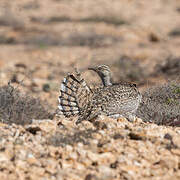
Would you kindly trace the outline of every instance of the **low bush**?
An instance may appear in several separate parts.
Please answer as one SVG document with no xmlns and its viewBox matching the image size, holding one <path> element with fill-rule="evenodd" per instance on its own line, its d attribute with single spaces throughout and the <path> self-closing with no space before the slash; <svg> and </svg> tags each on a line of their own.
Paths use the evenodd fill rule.
<svg viewBox="0 0 180 180">
<path fill-rule="evenodd" d="M 20 93 L 20 91 L 9 84 L 5 86 L 0 87 L 0 121 L 4 123 L 11 124 L 13 123 L 22 125 L 31 123 L 33 119 L 51 119 L 53 118 L 53 114 L 54 113 L 50 112 L 50 106 L 46 103 L 39 100 L 41 99 L 34 98 L 29 95 Z"/>
<path fill-rule="evenodd" d="M 175 82 L 171 82 L 162 86 L 155 87 L 150 89 L 143 93 L 142 103 L 141 104 L 137 112 L 137 116 L 143 119 L 144 121 L 149 122 L 147 121 L 152 122 L 161 125 L 180 126 L 180 84 L 179 84 Z"/>
</svg>

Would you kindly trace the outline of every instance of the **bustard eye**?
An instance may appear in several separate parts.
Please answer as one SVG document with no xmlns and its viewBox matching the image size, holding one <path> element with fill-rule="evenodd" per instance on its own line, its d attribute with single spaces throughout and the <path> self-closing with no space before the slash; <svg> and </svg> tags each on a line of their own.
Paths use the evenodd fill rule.
<svg viewBox="0 0 180 180">
<path fill-rule="evenodd" d="M 100 67 L 99 66 L 98 71 L 102 71 L 102 68 Z"/>
</svg>

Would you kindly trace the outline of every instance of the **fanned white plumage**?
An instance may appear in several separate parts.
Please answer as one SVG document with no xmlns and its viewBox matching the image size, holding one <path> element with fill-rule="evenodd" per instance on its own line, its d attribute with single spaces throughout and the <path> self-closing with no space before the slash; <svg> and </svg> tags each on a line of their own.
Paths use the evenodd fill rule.
<svg viewBox="0 0 180 180">
<path fill-rule="evenodd" d="M 65 117 L 69 117 L 80 114 L 82 109 L 83 104 L 87 104 L 85 103 L 86 99 L 86 92 L 88 95 L 89 89 L 89 87 L 87 86 L 85 81 L 80 76 L 76 71 L 75 74 L 68 74 L 63 80 L 60 86 L 60 90 L 59 103 L 58 107 L 60 111 L 59 113 L 64 115 Z M 80 97 L 84 94 L 85 95 L 84 98 Z"/>
</svg>

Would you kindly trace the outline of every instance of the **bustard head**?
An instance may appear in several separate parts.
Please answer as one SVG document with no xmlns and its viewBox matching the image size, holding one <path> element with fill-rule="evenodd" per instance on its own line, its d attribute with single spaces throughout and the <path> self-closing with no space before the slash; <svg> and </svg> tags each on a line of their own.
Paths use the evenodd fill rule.
<svg viewBox="0 0 180 180">
<path fill-rule="evenodd" d="M 105 87 L 106 86 L 112 85 L 111 78 L 111 73 L 110 68 L 106 65 L 98 65 L 98 66 L 87 68 L 90 70 L 92 70 L 96 72 L 100 77 Z"/>
</svg>

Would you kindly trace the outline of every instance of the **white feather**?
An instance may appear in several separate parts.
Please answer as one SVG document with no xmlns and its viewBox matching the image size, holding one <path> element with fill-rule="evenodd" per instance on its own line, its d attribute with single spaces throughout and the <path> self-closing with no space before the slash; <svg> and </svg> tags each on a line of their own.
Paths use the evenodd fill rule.
<svg viewBox="0 0 180 180">
<path fill-rule="evenodd" d="M 59 96 L 58 100 L 60 104 L 61 102 L 61 100 Z"/>
<path fill-rule="evenodd" d="M 79 110 L 78 107 L 73 107 L 73 111 L 77 111 L 76 110 L 78 111 Z"/>
<path fill-rule="evenodd" d="M 63 110 L 63 107 L 60 105 L 58 105 L 58 108 L 61 110 Z"/>
<path fill-rule="evenodd" d="M 69 102 L 70 106 L 75 106 L 78 105 L 74 102 Z"/>
<path fill-rule="evenodd" d="M 64 84 L 62 82 L 61 84 L 61 90 L 65 92 L 66 88 Z"/>
<path fill-rule="evenodd" d="M 78 111 L 73 111 L 73 114 L 78 114 L 80 112 Z"/>
<path fill-rule="evenodd" d="M 64 77 L 63 82 L 66 83 L 67 79 L 65 78 Z"/>
</svg>

